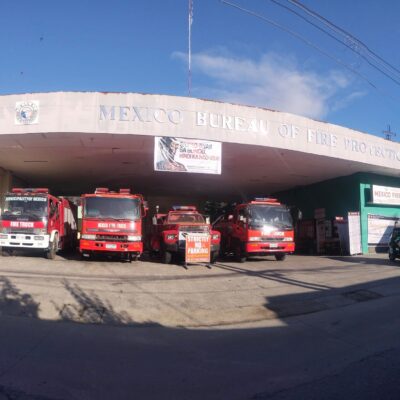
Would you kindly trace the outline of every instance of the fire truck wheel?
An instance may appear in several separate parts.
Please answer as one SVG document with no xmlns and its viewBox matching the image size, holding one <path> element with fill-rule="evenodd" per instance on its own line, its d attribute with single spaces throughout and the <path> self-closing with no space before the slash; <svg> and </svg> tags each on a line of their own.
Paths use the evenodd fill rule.
<svg viewBox="0 0 400 400">
<path fill-rule="evenodd" d="M 1 256 L 4 257 L 8 257 L 13 255 L 13 250 L 11 249 L 6 248 L 2 248 L 1 252 Z"/>
<path fill-rule="evenodd" d="M 56 234 L 52 243 L 51 241 L 49 248 L 46 252 L 46 258 L 51 260 L 55 259 L 57 250 L 58 248 L 58 237 Z"/>
<path fill-rule="evenodd" d="M 128 261 L 129 259 L 129 262 L 133 262 L 131 261 L 135 262 L 138 261 L 139 257 L 139 255 L 131 253 L 129 255 Z"/>
<path fill-rule="evenodd" d="M 284 253 L 277 253 L 279 254 L 275 254 L 275 257 L 277 261 L 284 261 L 286 257 L 286 254 Z"/>
<path fill-rule="evenodd" d="M 171 264 L 172 260 L 172 253 L 168 251 L 164 250 L 162 254 L 162 262 L 165 264 Z"/>
<path fill-rule="evenodd" d="M 390 253 L 389 254 L 389 260 L 391 261 L 395 261 L 396 260 L 396 256 L 394 254 Z"/>
</svg>

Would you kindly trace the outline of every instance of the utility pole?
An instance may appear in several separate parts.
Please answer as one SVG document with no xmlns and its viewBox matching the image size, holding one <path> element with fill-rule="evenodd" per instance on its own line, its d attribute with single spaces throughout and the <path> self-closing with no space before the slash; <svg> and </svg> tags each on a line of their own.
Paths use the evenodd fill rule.
<svg viewBox="0 0 400 400">
<path fill-rule="evenodd" d="M 389 124 L 387 130 L 384 130 L 383 133 L 385 135 L 385 139 L 391 141 L 392 141 L 392 137 L 395 137 L 396 135 L 396 133 L 391 131 L 391 128 Z"/>
</svg>

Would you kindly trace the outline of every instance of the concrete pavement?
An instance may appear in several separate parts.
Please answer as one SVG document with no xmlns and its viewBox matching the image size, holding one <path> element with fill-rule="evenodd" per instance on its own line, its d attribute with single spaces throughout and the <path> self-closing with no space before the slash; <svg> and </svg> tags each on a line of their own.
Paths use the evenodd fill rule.
<svg viewBox="0 0 400 400">
<path fill-rule="evenodd" d="M 3 314 L 12 315 L 36 314 L 39 318 L 47 320 L 70 320 L 81 322 L 124 324 L 153 323 L 173 327 L 177 326 L 196 327 L 259 321 L 324 310 L 353 304 L 365 298 L 387 296 L 398 293 L 397 281 L 391 281 L 390 288 L 385 280 L 399 277 L 400 264 L 389 262 L 386 257 L 357 257 L 327 258 L 293 256 L 284 262 L 278 262 L 271 259 L 258 259 L 242 264 L 227 260 L 219 262 L 210 270 L 203 266 L 193 265 L 186 272 L 182 267 L 151 262 L 125 263 L 108 260 L 89 262 L 59 257 L 54 261 L 38 257 L 6 257 L 0 259 L 0 289 L 7 298 L 0 309 Z M 24 295 L 24 302 L 19 301 Z"/>
<path fill-rule="evenodd" d="M 285 264 L 262 260 L 243 264 L 224 262 L 210 271 L 200 266 L 184 271 L 178 267 L 144 263 L 133 265 L 108 262 L 83 265 L 77 260 L 66 261 L 59 257 L 54 264 L 47 260 L 11 257 L 0 264 L 1 289 L 0 304 L 0 396 L 16 399 L 232 399 L 273 398 L 296 393 L 296 388 L 309 388 L 325 379 L 331 379 L 364 359 L 400 347 L 399 267 L 383 258 L 366 257 L 337 259 L 308 257 L 291 257 Z M 248 308 L 260 310 L 249 317 Z M 146 315 L 146 303 L 150 311 Z"/>
</svg>

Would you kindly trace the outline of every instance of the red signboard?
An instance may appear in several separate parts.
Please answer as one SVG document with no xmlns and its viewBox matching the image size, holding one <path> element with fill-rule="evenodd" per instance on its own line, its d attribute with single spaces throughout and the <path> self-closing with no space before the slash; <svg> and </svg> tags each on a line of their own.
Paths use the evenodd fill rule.
<svg viewBox="0 0 400 400">
<path fill-rule="evenodd" d="M 211 244 L 211 236 L 208 234 L 188 234 L 186 237 L 186 246 L 185 259 L 186 263 L 196 263 L 203 262 L 208 263 L 210 262 Z"/>
</svg>

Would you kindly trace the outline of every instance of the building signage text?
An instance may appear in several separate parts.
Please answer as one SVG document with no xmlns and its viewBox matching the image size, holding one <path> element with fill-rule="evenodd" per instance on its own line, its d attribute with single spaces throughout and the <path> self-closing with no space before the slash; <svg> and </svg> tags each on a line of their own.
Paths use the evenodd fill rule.
<svg viewBox="0 0 400 400">
<path fill-rule="evenodd" d="M 181 110 L 177 108 L 147 107 L 135 105 L 126 106 L 106 105 L 99 105 L 99 121 L 110 121 L 139 124 L 148 124 L 177 126 L 186 123 L 181 127 L 186 129 L 189 123 L 193 128 L 224 131 L 243 134 L 257 134 L 269 141 L 269 145 L 277 144 L 272 140 L 284 141 L 286 146 L 291 142 L 296 149 L 301 142 L 307 146 L 328 150 L 330 154 L 332 150 L 338 149 L 347 153 L 352 153 L 369 158 L 375 158 L 400 162 L 400 152 L 388 143 L 388 145 L 377 144 L 370 140 L 370 135 L 366 136 L 366 141 L 345 134 L 339 135 L 327 130 L 312 127 L 280 122 L 272 120 L 200 111 Z"/>
<path fill-rule="evenodd" d="M 374 185 L 372 187 L 372 202 L 375 204 L 400 205 L 400 188 L 380 186 Z"/>
</svg>

